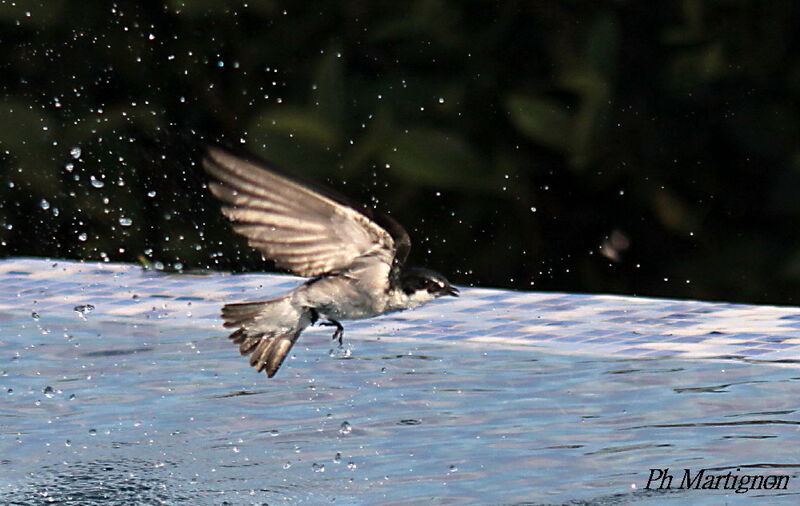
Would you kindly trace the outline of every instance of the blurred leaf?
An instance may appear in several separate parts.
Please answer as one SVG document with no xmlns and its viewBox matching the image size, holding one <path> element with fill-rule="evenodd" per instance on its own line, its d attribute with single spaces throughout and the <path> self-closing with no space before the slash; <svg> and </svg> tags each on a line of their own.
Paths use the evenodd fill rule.
<svg viewBox="0 0 800 506">
<path fill-rule="evenodd" d="M 616 74 L 619 33 L 619 28 L 616 16 L 607 13 L 598 17 L 593 24 L 590 30 L 588 37 L 585 62 L 588 68 L 607 78 L 611 78 Z"/>
<path fill-rule="evenodd" d="M 369 123 L 365 134 L 347 151 L 344 164 L 345 174 L 351 175 L 357 172 L 379 153 L 389 144 L 396 129 L 387 106 L 382 104 Z"/>
<path fill-rule="evenodd" d="M 566 89 L 574 93 L 584 100 L 607 101 L 610 94 L 610 84 L 603 76 L 592 70 L 587 68 L 583 68 L 564 72 L 559 77 L 559 83 Z"/>
<path fill-rule="evenodd" d="M 39 105 L 14 98 L 9 98 L 0 102 L 0 125 L 6 125 L 10 127 L 0 129 L 0 149 L 9 151 L 25 174 L 19 176 L 26 179 L 34 191 L 42 195 L 51 195 L 59 189 L 55 160 L 59 148 L 55 147 L 53 139 L 58 139 L 57 121 Z"/>
<path fill-rule="evenodd" d="M 328 49 L 320 60 L 316 69 L 311 96 L 311 104 L 304 106 L 283 105 L 264 108 L 253 118 L 248 129 L 251 138 L 267 142 L 267 159 L 294 170 L 307 171 L 311 167 L 317 171 L 330 172 L 338 169 L 337 153 L 346 131 L 344 120 L 345 88 L 344 83 L 344 71 L 341 55 L 334 45 Z"/>
<path fill-rule="evenodd" d="M 213 0 L 167 0 L 167 5 L 170 10 L 185 16 L 206 16 L 217 11 L 223 11 L 231 8 L 224 3 Z"/>
<path fill-rule="evenodd" d="M 786 277 L 796 282 L 800 281 L 800 249 L 795 244 L 794 251 L 789 255 L 782 268 L 782 274 Z"/>
<path fill-rule="evenodd" d="M 21 151 L 49 144 L 53 134 L 53 130 L 57 122 L 50 114 L 39 105 L 14 97 L 10 97 L 0 102 L 0 124 L 10 126 L 0 130 L 0 144 L 13 151 Z"/>
<path fill-rule="evenodd" d="M 800 115 L 790 101 L 779 101 L 760 99 L 752 99 L 746 102 L 731 107 L 732 114 L 725 118 L 724 124 L 728 126 L 733 139 L 751 153 L 767 156 L 793 153 L 797 148 L 797 140 L 800 136 Z"/>
<path fill-rule="evenodd" d="M 569 163 L 570 167 L 579 171 L 584 169 L 592 163 L 597 155 L 598 144 L 603 138 L 602 133 L 606 124 L 608 109 L 608 101 L 586 100 L 581 105 L 574 121 Z"/>
<path fill-rule="evenodd" d="M 581 170 L 590 164 L 596 156 L 597 143 L 601 142 L 609 107 L 610 85 L 607 79 L 595 72 L 587 68 L 564 73 L 559 80 L 565 88 L 571 91 L 580 97 L 581 101 L 573 121 L 571 130 L 570 149 L 571 156 L 569 160 L 571 168 Z"/>
<path fill-rule="evenodd" d="M 323 118 L 316 110 L 300 106 L 281 105 L 267 108 L 253 119 L 248 132 L 258 131 L 274 133 L 293 137 L 324 149 L 331 148 L 339 142 L 339 135 L 334 125 Z"/>
<path fill-rule="evenodd" d="M 260 13 L 266 15 L 274 15 L 279 7 L 274 0 L 253 0 L 237 2 L 221 2 L 217 0 L 168 0 L 167 4 L 170 10 L 185 16 L 198 17 L 205 17 L 211 14 L 228 12 L 235 10 L 241 13 Z"/>
<path fill-rule="evenodd" d="M 320 169 L 329 171 L 335 169 L 333 150 L 338 149 L 343 139 L 345 130 L 343 109 L 345 101 L 343 66 L 341 54 L 332 46 L 321 59 L 316 70 L 312 100 L 313 104 L 305 106 L 285 105 L 267 107 L 254 116 L 250 123 L 248 130 L 250 137 L 268 143 L 267 158 L 288 167 L 308 170 L 309 162 L 317 164 Z"/>
<path fill-rule="evenodd" d="M 568 161 L 570 168 L 581 171 L 593 162 L 597 154 L 597 144 L 601 139 L 605 124 L 612 84 L 617 71 L 619 28 L 616 16 L 609 12 L 597 17 L 588 34 L 584 57 L 577 67 L 562 73 L 557 79 L 564 88 L 574 93 L 581 99 L 569 126 L 569 135 L 564 138 L 565 145 L 564 149 L 569 155 Z"/>
<path fill-rule="evenodd" d="M 670 87 L 682 93 L 687 89 L 694 88 L 712 82 L 722 76 L 725 67 L 724 52 L 722 43 L 716 42 L 697 47 L 686 48 L 679 52 L 670 62 L 667 68 Z"/>
<path fill-rule="evenodd" d="M 145 108 L 133 107 L 120 104 L 104 110 L 102 115 L 92 114 L 72 123 L 69 128 L 63 130 L 60 141 L 68 149 L 74 146 L 82 146 L 86 144 L 95 142 L 98 138 L 105 138 L 116 137 L 118 133 L 128 128 L 139 131 L 156 131 L 167 126 L 160 116 Z"/>
<path fill-rule="evenodd" d="M 415 0 L 407 3 L 403 16 L 387 16 L 382 23 L 369 33 L 373 41 L 384 41 L 394 39 L 401 39 L 416 40 L 421 38 L 434 37 L 440 43 L 444 43 L 450 33 L 461 26 L 458 16 L 459 10 L 450 5 L 444 0 Z"/>
<path fill-rule="evenodd" d="M 325 53 L 320 61 L 315 73 L 314 80 L 316 88 L 312 94 L 321 118 L 330 125 L 337 125 L 341 128 L 344 117 L 345 91 L 343 63 L 343 58 L 337 45 L 332 45 Z"/>
<path fill-rule="evenodd" d="M 282 105 L 263 109 L 260 114 L 254 117 L 247 129 L 249 140 L 263 146 L 263 157 L 281 167 L 293 171 L 330 173 L 337 170 L 337 157 L 339 141 L 336 130 L 321 118 L 316 110 L 305 107 Z"/>
<path fill-rule="evenodd" d="M 682 8 L 683 21 L 683 25 L 671 26 L 664 30 L 663 41 L 668 44 L 683 44 L 692 43 L 702 39 L 705 27 L 705 0 L 682 0 L 681 4 Z"/>
<path fill-rule="evenodd" d="M 524 134 L 542 145 L 562 151 L 566 151 L 569 147 L 571 119 L 570 115 L 565 108 L 553 100 L 537 97 L 522 95 L 511 95 L 505 103 L 510 114 L 511 122 Z"/>
<path fill-rule="evenodd" d="M 474 150 L 462 139 L 453 133 L 421 127 L 399 135 L 385 152 L 384 157 L 389 163 L 397 176 L 423 185 L 448 188 L 469 188 L 486 190 L 488 186 L 484 178 L 480 177 L 480 171 L 482 164 Z"/>
<path fill-rule="evenodd" d="M 317 144 L 301 139 L 291 138 L 285 135 L 268 132 L 259 132 L 255 130 L 248 133 L 252 143 L 257 139 L 258 144 L 254 144 L 251 149 L 268 161 L 276 164 L 278 168 L 305 175 L 312 179 L 328 176 L 339 172 L 339 165 L 338 150 L 324 149 Z"/>
<path fill-rule="evenodd" d="M 659 189 L 652 194 L 651 204 L 661 223 L 667 228 L 677 232 L 685 233 L 697 231 L 700 225 L 700 222 L 690 206 L 685 202 L 676 194 L 666 189 Z"/>
</svg>

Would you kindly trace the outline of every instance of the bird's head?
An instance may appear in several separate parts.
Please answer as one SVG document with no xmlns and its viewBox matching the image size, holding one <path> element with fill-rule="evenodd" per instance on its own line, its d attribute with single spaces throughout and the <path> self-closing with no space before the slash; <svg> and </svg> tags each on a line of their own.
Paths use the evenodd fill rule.
<svg viewBox="0 0 800 506">
<path fill-rule="evenodd" d="M 446 278 L 437 272 L 428 269 L 414 267 L 405 269 L 401 274 L 400 279 L 400 284 L 403 291 L 408 297 L 413 306 L 418 306 L 439 297 L 446 296 L 452 296 L 457 297 L 459 294 L 459 290 L 450 284 Z"/>
</svg>

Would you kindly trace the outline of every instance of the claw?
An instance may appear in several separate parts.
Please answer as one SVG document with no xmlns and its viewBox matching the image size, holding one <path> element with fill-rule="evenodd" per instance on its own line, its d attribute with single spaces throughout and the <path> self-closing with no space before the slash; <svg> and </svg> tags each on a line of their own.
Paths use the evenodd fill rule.
<svg viewBox="0 0 800 506">
<path fill-rule="evenodd" d="M 343 335 L 344 329 L 342 325 L 338 321 L 334 320 L 330 320 L 326 322 L 320 323 L 320 325 L 329 326 L 335 326 L 336 329 L 332 336 L 333 341 L 338 339 L 339 346 L 341 347 L 343 343 Z"/>
</svg>

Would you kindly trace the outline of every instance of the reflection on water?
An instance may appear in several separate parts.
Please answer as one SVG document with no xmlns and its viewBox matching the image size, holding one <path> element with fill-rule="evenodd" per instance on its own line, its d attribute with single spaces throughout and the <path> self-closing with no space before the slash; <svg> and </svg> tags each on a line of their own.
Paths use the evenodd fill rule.
<svg viewBox="0 0 800 506">
<path fill-rule="evenodd" d="M 298 358 L 291 359 L 273 381 L 252 372 L 229 345 L 223 334 L 151 325 L 109 325 L 88 320 L 47 322 L 49 331 L 14 318 L 0 318 L 0 503 L 129 504 L 237 504 L 294 502 L 381 503 L 497 503 L 586 501 L 602 504 L 685 502 L 715 503 L 759 496 L 796 501 L 800 486 L 797 452 L 800 442 L 797 369 L 733 361 L 612 360 L 546 355 L 532 351 L 438 343 L 400 343 L 385 339 L 349 341 L 350 356 L 329 356 L 328 334 L 323 330 L 308 333 Z M 755 491 L 745 495 L 722 491 L 643 491 L 649 469 L 666 467 L 785 474 L 792 477 L 787 492 Z"/>
</svg>

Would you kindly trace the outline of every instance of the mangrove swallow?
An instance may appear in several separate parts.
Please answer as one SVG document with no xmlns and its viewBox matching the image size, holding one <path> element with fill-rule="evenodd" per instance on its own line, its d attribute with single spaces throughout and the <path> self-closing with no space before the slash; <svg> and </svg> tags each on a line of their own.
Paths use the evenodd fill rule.
<svg viewBox="0 0 800 506">
<path fill-rule="evenodd" d="M 213 180 L 209 184 L 210 191 L 222 202 L 222 213 L 231 221 L 236 232 L 246 237 L 250 246 L 259 250 L 265 259 L 273 260 L 278 267 L 310 279 L 283 296 L 270 300 L 225 305 L 222 311 L 224 327 L 237 329 L 228 337 L 238 346 L 242 355 L 250 355 L 250 365 L 273 377 L 303 330 L 316 322 L 337 327 L 332 337 L 341 343 L 343 332 L 341 321 L 360 319 L 417 307 L 441 296 L 458 296 L 459 291 L 440 274 L 427 269 L 404 266 L 411 244 L 407 231 L 393 219 L 352 203 L 328 189 L 318 188 L 281 174 L 263 162 L 237 156 L 220 148 L 209 148 L 202 165 Z"/>
</svg>

